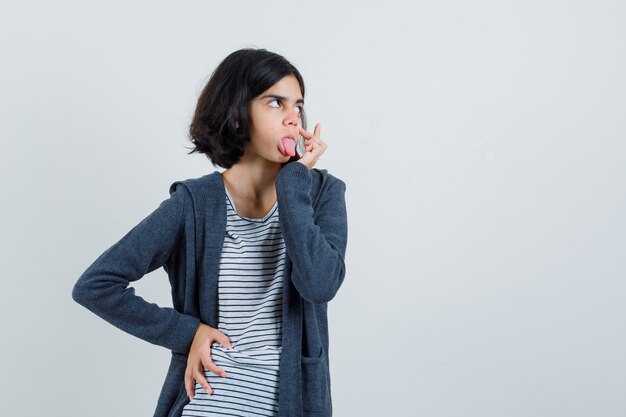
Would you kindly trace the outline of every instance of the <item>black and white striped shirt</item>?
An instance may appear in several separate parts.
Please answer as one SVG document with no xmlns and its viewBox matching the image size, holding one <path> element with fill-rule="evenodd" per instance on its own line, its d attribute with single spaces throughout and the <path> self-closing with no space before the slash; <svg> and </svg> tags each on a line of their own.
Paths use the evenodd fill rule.
<svg viewBox="0 0 626 417">
<path fill-rule="evenodd" d="M 182 416 L 276 416 L 278 412 L 279 363 L 281 347 L 283 273 L 285 261 L 285 245 L 280 228 L 277 202 L 262 219 L 253 219 L 240 216 L 236 210 L 230 193 L 226 189 L 227 217 L 226 235 L 220 262 L 219 283 L 219 322 L 218 329 L 229 337 L 233 348 L 228 351 L 216 341 L 211 348 L 211 355 L 215 364 L 226 371 L 227 377 L 223 378 L 205 369 L 204 373 L 213 391 L 211 397 L 196 381 L 194 399 L 183 408 Z"/>
</svg>

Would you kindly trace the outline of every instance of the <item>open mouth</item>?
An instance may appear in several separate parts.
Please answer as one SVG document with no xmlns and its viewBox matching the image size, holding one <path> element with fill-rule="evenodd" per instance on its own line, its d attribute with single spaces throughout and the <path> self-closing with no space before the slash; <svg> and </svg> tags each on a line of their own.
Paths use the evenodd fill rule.
<svg viewBox="0 0 626 417">
<path fill-rule="evenodd" d="M 289 136 L 287 137 L 283 137 L 280 142 L 280 151 L 285 155 L 291 156 L 295 156 L 296 152 L 296 142 L 294 138 Z"/>
</svg>

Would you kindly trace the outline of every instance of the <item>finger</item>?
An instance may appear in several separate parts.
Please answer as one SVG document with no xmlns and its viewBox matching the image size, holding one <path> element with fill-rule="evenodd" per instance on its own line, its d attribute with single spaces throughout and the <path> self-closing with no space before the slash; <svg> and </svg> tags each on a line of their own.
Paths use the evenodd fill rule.
<svg viewBox="0 0 626 417">
<path fill-rule="evenodd" d="M 313 137 L 313 134 L 310 133 L 303 128 L 301 127 L 299 127 L 299 130 L 301 135 L 306 138 L 310 138 Z"/>
<path fill-rule="evenodd" d="M 219 376 L 224 377 L 228 376 L 227 375 L 224 369 L 221 368 L 216 365 L 213 361 L 209 359 L 210 360 L 204 361 L 203 360 L 203 365 L 205 369 L 214 373 Z"/>
<path fill-rule="evenodd" d="M 311 150 L 312 154 L 317 158 L 323 154 L 325 150 L 325 145 L 318 142 L 317 143 L 316 141 Z"/>
<path fill-rule="evenodd" d="M 212 389 L 209 384 L 203 372 L 196 372 L 195 377 L 194 377 L 203 388 L 204 388 L 208 395 L 212 395 Z"/>
<path fill-rule="evenodd" d="M 317 123 L 314 130 L 314 136 L 317 136 L 319 138 L 321 131 L 321 123 Z"/>
<path fill-rule="evenodd" d="M 220 331 L 216 331 L 214 335 L 215 339 L 223 346 L 227 348 L 232 348 L 232 345 L 229 339 L 225 334 Z"/>
<path fill-rule="evenodd" d="M 195 392 L 194 390 L 195 382 L 189 367 L 188 367 L 185 373 L 184 381 L 186 392 L 191 402 L 192 398 L 193 399 Z"/>
</svg>

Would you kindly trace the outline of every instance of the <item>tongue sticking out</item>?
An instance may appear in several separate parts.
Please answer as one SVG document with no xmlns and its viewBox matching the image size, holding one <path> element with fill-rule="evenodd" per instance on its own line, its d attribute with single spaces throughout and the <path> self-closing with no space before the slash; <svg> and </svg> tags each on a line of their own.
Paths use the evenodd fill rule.
<svg viewBox="0 0 626 417">
<path fill-rule="evenodd" d="M 295 151 L 296 141 L 290 138 L 282 138 L 281 141 L 281 145 L 280 149 L 281 151 L 284 155 L 295 156 L 296 152 Z"/>
</svg>

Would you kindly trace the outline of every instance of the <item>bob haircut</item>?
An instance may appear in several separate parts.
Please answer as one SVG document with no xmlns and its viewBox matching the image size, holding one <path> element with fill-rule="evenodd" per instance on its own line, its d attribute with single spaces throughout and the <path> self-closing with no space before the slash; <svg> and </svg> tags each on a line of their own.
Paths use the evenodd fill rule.
<svg viewBox="0 0 626 417">
<path fill-rule="evenodd" d="M 281 55 L 262 49 L 245 48 L 233 52 L 224 59 L 212 73 L 198 100 L 193 119 L 189 127 L 189 138 L 195 147 L 188 154 L 196 152 L 205 154 L 214 166 L 218 166 L 228 169 L 243 156 L 245 143 L 250 141 L 248 105 L 250 101 L 271 87 L 285 76 L 292 75 L 298 80 L 303 98 L 305 93 L 304 81 L 298 70 Z M 303 108 L 301 112 L 302 127 L 306 130 L 306 116 Z M 294 156 L 282 166 L 298 158 Z"/>
</svg>

